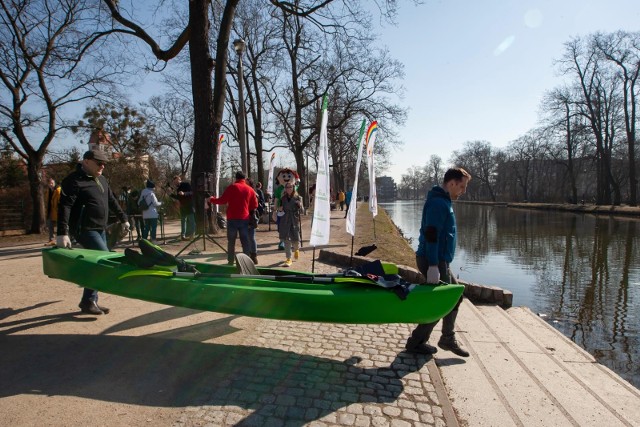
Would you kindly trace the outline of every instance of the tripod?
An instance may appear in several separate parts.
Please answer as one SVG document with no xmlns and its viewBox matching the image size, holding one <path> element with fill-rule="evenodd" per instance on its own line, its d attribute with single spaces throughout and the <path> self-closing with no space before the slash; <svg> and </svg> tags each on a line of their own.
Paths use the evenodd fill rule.
<svg viewBox="0 0 640 427">
<path fill-rule="evenodd" d="M 206 251 L 206 241 L 208 240 L 220 247 L 227 254 L 227 249 L 222 246 L 216 239 L 207 233 L 208 227 L 207 208 L 206 203 L 207 195 L 210 194 L 213 186 L 213 174 L 204 172 L 201 177 L 198 177 L 197 184 L 196 195 L 198 200 L 197 201 L 202 203 L 203 208 L 202 225 L 202 231 L 194 236 L 176 255 L 177 257 L 188 248 L 202 238 L 203 246 L 203 251 Z M 201 253 L 196 248 L 192 253 Z"/>
<path fill-rule="evenodd" d="M 227 249 L 222 246 L 215 238 L 208 234 L 206 230 L 207 226 L 207 213 L 204 209 L 203 218 L 202 232 L 195 235 L 176 255 L 177 257 L 188 248 L 202 238 L 203 246 L 203 251 L 206 251 L 206 241 L 208 240 L 215 244 L 219 247 L 227 254 Z M 197 250 L 191 251 L 194 253 L 198 253 L 201 251 Z"/>
</svg>

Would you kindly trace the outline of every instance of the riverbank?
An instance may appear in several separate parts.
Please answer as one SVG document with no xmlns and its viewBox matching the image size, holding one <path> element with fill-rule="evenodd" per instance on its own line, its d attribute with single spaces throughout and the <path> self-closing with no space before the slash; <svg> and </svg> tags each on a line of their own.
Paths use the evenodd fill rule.
<svg viewBox="0 0 640 427">
<path fill-rule="evenodd" d="M 468 201 L 467 200 L 459 200 L 455 203 L 478 204 L 509 207 L 512 208 L 529 209 L 582 213 L 598 215 L 631 216 L 640 218 L 640 207 L 622 205 L 618 206 L 610 205 L 576 204 L 533 203 L 501 202 Z"/>
</svg>

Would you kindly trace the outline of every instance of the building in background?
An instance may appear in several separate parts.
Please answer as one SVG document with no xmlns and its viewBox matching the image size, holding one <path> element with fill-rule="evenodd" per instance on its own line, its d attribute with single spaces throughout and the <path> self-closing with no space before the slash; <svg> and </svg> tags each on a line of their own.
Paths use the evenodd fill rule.
<svg viewBox="0 0 640 427">
<path fill-rule="evenodd" d="M 379 201 L 392 201 L 396 199 L 397 189 L 396 183 L 392 177 L 384 176 L 376 178 L 376 191 L 377 197 Z"/>
</svg>

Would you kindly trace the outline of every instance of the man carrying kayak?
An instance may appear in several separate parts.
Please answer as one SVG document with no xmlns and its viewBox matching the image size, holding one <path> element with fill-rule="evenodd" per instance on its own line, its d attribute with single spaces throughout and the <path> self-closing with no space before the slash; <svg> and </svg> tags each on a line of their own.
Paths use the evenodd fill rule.
<svg viewBox="0 0 640 427">
<path fill-rule="evenodd" d="M 465 170 L 461 168 L 451 168 L 445 172 L 442 186 L 435 185 L 429 192 L 423 208 L 418 247 L 416 254 L 416 263 L 419 270 L 425 277 L 430 284 L 437 284 L 441 281 L 448 283 L 458 283 L 450 270 L 450 264 L 453 260 L 456 246 L 456 227 L 455 216 L 452 205 L 452 200 L 456 200 L 466 192 L 467 185 L 472 176 Z M 454 328 L 459 306 L 462 301 L 462 295 L 453 310 L 443 318 L 442 335 L 437 345 L 442 349 L 450 351 L 462 357 L 468 357 L 469 353 L 460 346 L 455 337 Z M 437 347 L 426 344 L 437 322 L 425 324 L 420 324 L 416 327 L 407 341 L 406 346 L 407 352 L 422 354 L 433 354 L 437 352 Z"/>
<path fill-rule="evenodd" d="M 83 248 L 90 249 L 108 251 L 106 236 L 106 229 L 109 217 L 109 210 L 114 212 L 123 226 L 123 232 L 128 232 L 130 225 L 127 217 L 109 186 L 107 180 L 103 175 L 104 168 L 109 159 L 104 152 L 97 150 L 91 150 L 84 153 L 82 162 L 78 164 L 76 170 L 63 179 L 61 186 L 61 194 L 58 211 L 56 247 L 72 249 L 70 234 L 74 235 L 77 241 Z M 84 287 L 83 295 L 79 307 L 83 313 L 97 315 L 107 314 L 111 310 L 98 304 L 98 291 Z"/>
</svg>

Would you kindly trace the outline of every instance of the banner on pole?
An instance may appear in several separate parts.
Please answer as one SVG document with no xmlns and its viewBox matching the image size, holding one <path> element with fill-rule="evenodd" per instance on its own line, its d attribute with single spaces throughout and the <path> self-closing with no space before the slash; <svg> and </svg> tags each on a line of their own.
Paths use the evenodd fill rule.
<svg viewBox="0 0 640 427">
<path fill-rule="evenodd" d="M 368 169 L 370 185 L 369 204 L 369 209 L 373 216 L 373 217 L 377 216 L 377 199 L 374 157 L 374 145 L 377 134 L 378 126 L 377 121 L 373 121 L 370 125 L 366 135 L 367 158 Z"/>
<path fill-rule="evenodd" d="M 363 119 L 359 133 L 357 149 L 357 157 L 355 171 L 355 175 L 353 187 L 350 201 L 347 214 L 346 231 L 353 236 L 355 236 L 355 223 L 357 204 L 357 195 L 359 172 L 361 163 L 363 147 L 363 139 L 365 131 L 366 119 Z"/>
<path fill-rule="evenodd" d="M 273 176 L 275 164 L 275 151 L 271 156 L 269 164 L 269 170 L 267 188 L 267 195 L 268 193 L 270 197 L 273 197 Z"/>
<path fill-rule="evenodd" d="M 328 133 L 327 129 L 328 121 L 327 107 L 328 103 L 327 95 L 324 94 L 322 104 L 322 115 L 319 140 L 319 151 L 318 168 L 314 202 L 313 221 L 309 243 L 313 246 L 328 244 L 330 235 L 330 181 L 329 166 L 328 143 Z"/>
<path fill-rule="evenodd" d="M 220 134 L 217 146 L 217 151 L 216 174 L 215 196 L 219 198 L 219 185 L 221 173 L 221 153 L 222 143 L 223 143 L 225 139 L 224 134 Z M 216 211 L 217 213 L 217 208 Z"/>
</svg>

